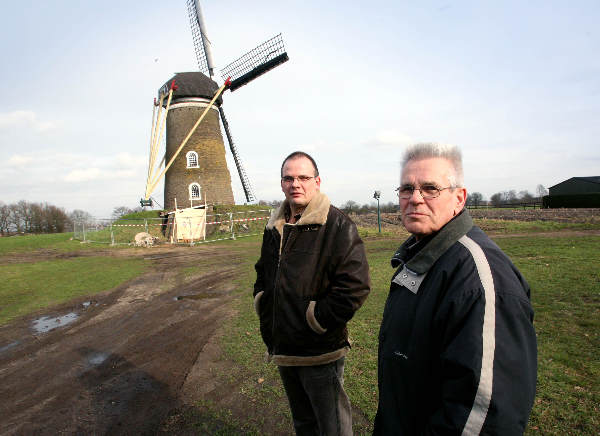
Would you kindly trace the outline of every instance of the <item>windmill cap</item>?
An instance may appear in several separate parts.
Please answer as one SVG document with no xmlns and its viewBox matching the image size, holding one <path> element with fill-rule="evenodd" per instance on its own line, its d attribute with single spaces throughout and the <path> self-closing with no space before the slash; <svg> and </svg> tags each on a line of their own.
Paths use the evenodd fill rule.
<svg viewBox="0 0 600 436">
<path fill-rule="evenodd" d="M 177 73 L 158 89 L 158 97 L 163 92 L 167 94 L 174 80 L 175 84 L 172 101 L 177 99 L 195 97 L 205 98 L 209 100 L 213 98 L 215 93 L 219 88 L 218 84 L 207 76 L 200 72 L 184 72 Z M 222 95 L 215 101 L 219 107 L 222 103 Z M 167 101 L 165 96 L 162 105 L 166 106 Z"/>
</svg>

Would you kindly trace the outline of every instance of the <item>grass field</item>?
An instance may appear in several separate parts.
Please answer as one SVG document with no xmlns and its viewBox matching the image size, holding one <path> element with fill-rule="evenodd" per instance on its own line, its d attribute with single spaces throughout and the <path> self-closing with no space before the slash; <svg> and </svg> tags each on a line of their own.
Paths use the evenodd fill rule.
<svg viewBox="0 0 600 436">
<path fill-rule="evenodd" d="M 510 228 L 494 222 L 487 230 L 504 235 L 496 241 L 522 272 L 531 286 L 538 343 L 538 391 L 526 435 L 600 435 L 600 272 L 598 266 L 600 255 L 600 236 L 559 233 L 563 230 L 583 230 L 577 226 L 515 222 Z M 222 248 L 235 252 L 238 270 L 235 279 L 239 297 L 233 303 L 238 314 L 225 328 L 222 343 L 225 356 L 239 371 L 224 371 L 214 375 L 223 383 L 235 382 L 249 407 L 260 410 L 264 408 L 281 421 L 282 429 L 289 428 L 290 414 L 276 368 L 263 362 L 264 347 L 258 329 L 258 321 L 252 306 L 251 286 L 255 278 L 253 266 L 260 250 L 260 237 L 250 237 L 240 240 L 219 243 Z M 0 267 L 1 323 L 48 305 L 107 289 L 144 271 L 144 262 L 114 262 L 111 257 L 94 256 L 84 258 L 56 260 L 33 263 L 28 262 L 7 264 Z M 396 232 L 379 234 L 372 229 L 361 229 L 361 234 L 365 239 L 373 286 L 372 294 L 348 326 L 353 346 L 347 360 L 346 373 L 346 387 L 353 404 L 362 412 L 355 422 L 355 434 L 369 434 L 377 405 L 376 374 L 377 334 L 392 272 L 389 262 L 390 255 L 401 242 L 404 234 Z M 92 245 L 69 241 L 69 234 L 0 238 L 0 263 L 4 255 L 47 250 L 95 249 Z M 203 408 L 212 410 L 212 419 L 227 420 L 230 429 L 239 429 L 248 434 L 260 434 L 262 420 L 260 412 L 246 422 L 236 422 L 230 411 L 220 410 L 216 404 L 203 404 Z M 557 230 L 557 234 L 552 237 L 535 233 Z M 90 271 L 83 278 L 74 272 L 82 270 Z M 520 233 L 520 237 L 511 237 L 506 233 Z"/>
<path fill-rule="evenodd" d="M 59 251 L 73 251 L 82 247 L 79 241 L 70 240 L 74 234 L 70 233 L 59 233 L 57 234 L 27 235 L 0 238 L 0 256 L 11 253 L 19 253 L 47 249 L 51 249 Z"/>
<path fill-rule="evenodd" d="M 68 301 L 75 297 L 92 295 L 99 292 L 113 288 L 123 282 L 140 274 L 146 268 L 143 260 L 91 256 L 65 260 L 65 259 L 19 264 L 14 263 L 0 266 L 0 302 L 0 325 L 20 316 L 57 304 Z"/>
</svg>

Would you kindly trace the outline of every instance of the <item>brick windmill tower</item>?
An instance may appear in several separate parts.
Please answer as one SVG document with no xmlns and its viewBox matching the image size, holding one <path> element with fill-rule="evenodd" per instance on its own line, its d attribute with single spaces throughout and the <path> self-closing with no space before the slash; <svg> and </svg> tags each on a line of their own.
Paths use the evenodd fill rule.
<svg viewBox="0 0 600 436">
<path fill-rule="evenodd" d="M 223 109 L 222 92 L 226 89 L 233 91 L 289 59 L 280 34 L 268 40 L 244 55 L 221 70 L 222 76 L 226 83 L 221 88 L 214 78 L 214 66 L 211 47 L 198 0 L 187 0 L 187 4 L 194 44 L 200 72 L 177 73 L 159 89 L 159 101 L 155 101 L 155 111 L 159 109 L 158 115 L 153 114 L 153 126 L 147 187 L 145 197 L 141 202 L 142 206 L 151 206 L 150 196 L 161 177 L 165 175 L 164 208 L 168 210 L 207 204 L 233 204 L 234 200 L 229 170 L 227 166 L 225 148 L 219 122 L 221 120 L 238 173 L 247 203 L 255 200 L 251 185 L 230 132 L 229 126 Z M 157 152 L 166 123 L 166 150 L 164 159 L 154 171 Z M 164 162 L 166 166 L 161 173 L 156 175 Z"/>
<path fill-rule="evenodd" d="M 165 175 L 164 194 L 164 207 L 169 210 L 174 209 L 176 200 L 179 208 L 202 204 L 235 204 L 231 183 L 231 176 L 227 166 L 224 143 L 219 123 L 219 106 L 223 103 L 220 97 L 210 108 L 203 120 L 198 126 Z M 165 158 L 167 162 L 171 160 L 182 142 L 199 117 L 208 106 L 219 86 L 215 82 L 200 72 L 176 73 L 163 87 L 168 89 L 173 80 L 177 87 L 172 94 L 172 98 L 166 121 L 166 151 Z"/>
</svg>

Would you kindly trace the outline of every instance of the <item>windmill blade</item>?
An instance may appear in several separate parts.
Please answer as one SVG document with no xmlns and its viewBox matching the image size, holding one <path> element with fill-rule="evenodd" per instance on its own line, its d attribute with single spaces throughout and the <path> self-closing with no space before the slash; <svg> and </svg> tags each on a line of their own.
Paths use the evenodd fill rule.
<svg viewBox="0 0 600 436">
<path fill-rule="evenodd" d="M 285 49 L 281 33 L 266 41 L 222 69 L 221 72 L 223 78 L 231 77 L 232 81 L 229 89 L 233 91 L 288 60 L 289 58 Z"/>
<path fill-rule="evenodd" d="M 248 177 L 244 169 L 238 152 L 230 132 L 228 123 L 222 106 L 219 106 L 219 110 L 221 118 L 222 123 L 225 131 L 232 155 L 234 159 L 247 202 L 255 201 L 255 197 Z"/>
<path fill-rule="evenodd" d="M 194 48 L 196 55 L 200 71 L 213 79 L 214 73 L 214 63 L 212 58 L 211 43 L 207 36 L 206 28 L 201 10 L 200 5 L 198 0 L 187 0 L 188 15 L 190 20 L 190 24 L 192 32 Z"/>
</svg>

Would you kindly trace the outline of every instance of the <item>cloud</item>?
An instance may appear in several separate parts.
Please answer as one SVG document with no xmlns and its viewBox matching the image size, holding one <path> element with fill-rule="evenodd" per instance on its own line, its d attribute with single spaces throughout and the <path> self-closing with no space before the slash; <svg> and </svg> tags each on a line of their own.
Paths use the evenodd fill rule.
<svg viewBox="0 0 600 436">
<path fill-rule="evenodd" d="M 85 182 L 89 181 L 96 180 L 103 178 L 103 174 L 104 172 L 97 168 L 89 168 L 84 170 L 80 169 L 73 170 L 66 174 L 63 178 L 64 181 L 69 182 Z"/>
<path fill-rule="evenodd" d="M 0 130 L 4 129 L 19 128 L 28 128 L 38 132 L 46 132 L 57 128 L 56 123 L 49 121 L 40 121 L 34 111 L 18 110 L 5 113 L 0 113 Z"/>
<path fill-rule="evenodd" d="M 114 163 L 118 168 L 123 169 L 134 167 L 146 166 L 148 162 L 147 156 L 143 155 L 135 155 L 127 152 L 123 152 L 116 155 L 114 159 Z"/>
<path fill-rule="evenodd" d="M 29 164 L 34 160 L 31 156 L 21 155 L 13 155 L 7 160 L 6 165 L 9 167 L 13 167 L 19 168 L 25 166 Z"/>
<path fill-rule="evenodd" d="M 45 150 L 41 152 L 13 154 L 4 163 L 0 162 L 0 173 L 7 175 L 18 170 L 21 180 L 33 183 L 46 183 L 63 182 L 68 184 L 89 182 L 100 180 L 110 181 L 136 178 L 143 179 L 146 162 L 145 156 L 138 156 L 128 153 L 122 153 L 106 156 L 91 154 L 61 153 L 51 150 Z"/>
<path fill-rule="evenodd" d="M 365 145 L 368 147 L 388 149 L 392 148 L 396 148 L 400 146 L 405 147 L 416 142 L 412 137 L 396 130 L 379 130 L 375 135 L 375 136 L 365 141 Z"/>
</svg>

